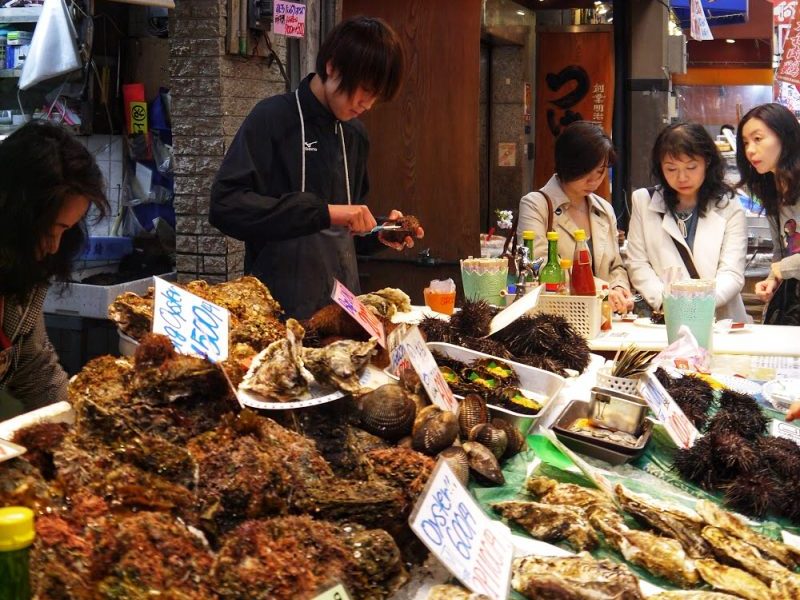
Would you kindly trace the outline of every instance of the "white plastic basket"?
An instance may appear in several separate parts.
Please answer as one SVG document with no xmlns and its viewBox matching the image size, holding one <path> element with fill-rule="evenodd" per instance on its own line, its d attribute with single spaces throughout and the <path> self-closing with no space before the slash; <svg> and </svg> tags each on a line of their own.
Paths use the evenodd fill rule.
<svg viewBox="0 0 800 600">
<path fill-rule="evenodd" d="M 614 365 L 607 365 L 598 370 L 597 375 L 597 387 L 618 391 L 635 396 L 639 396 L 638 387 L 639 379 L 634 379 L 612 376 L 611 371 Z"/>
<path fill-rule="evenodd" d="M 541 313 L 552 314 L 564 317 L 577 333 L 586 339 L 595 338 L 600 332 L 602 319 L 601 313 L 602 301 L 601 297 L 541 294 L 537 304 L 532 313 Z"/>
</svg>

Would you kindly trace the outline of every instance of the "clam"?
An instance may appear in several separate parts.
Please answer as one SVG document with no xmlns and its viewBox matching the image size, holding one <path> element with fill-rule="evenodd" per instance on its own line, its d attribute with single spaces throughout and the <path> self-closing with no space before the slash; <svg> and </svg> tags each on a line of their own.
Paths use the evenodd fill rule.
<svg viewBox="0 0 800 600">
<path fill-rule="evenodd" d="M 490 422 L 495 428 L 502 429 L 506 434 L 508 443 L 504 453 L 500 458 L 504 460 L 512 457 L 520 452 L 526 447 L 527 443 L 525 437 L 518 428 L 504 419 L 500 418 L 495 418 Z"/>
<path fill-rule="evenodd" d="M 487 447 L 498 459 L 505 453 L 508 443 L 508 438 L 506 432 L 502 429 L 497 428 L 489 423 L 482 423 L 474 426 L 469 432 L 469 441 L 475 441 Z"/>
<path fill-rule="evenodd" d="M 485 401 L 478 394 L 469 394 L 460 402 L 457 415 L 460 431 L 462 438 L 467 438 L 471 429 L 480 423 L 489 423 L 489 413 Z"/>
<path fill-rule="evenodd" d="M 494 454 L 488 448 L 477 442 L 465 442 L 462 446 L 468 457 L 470 468 L 476 476 L 479 479 L 494 485 L 501 485 L 505 483 L 504 477 L 498 461 Z"/>
<path fill-rule="evenodd" d="M 369 393 L 363 395 L 360 399 L 361 427 L 370 433 L 388 440 L 396 440 L 408 435 L 411 431 L 416 412 L 416 405 L 401 386 L 394 384 L 386 384 Z"/>
<path fill-rule="evenodd" d="M 414 423 L 412 434 L 412 447 L 416 450 L 432 456 L 451 445 L 456 440 L 459 431 L 457 418 L 453 412 L 443 411 L 437 406 L 431 405 L 424 408 L 419 414 Z"/>
<path fill-rule="evenodd" d="M 438 456 L 446 462 L 457 478 L 466 487 L 469 477 L 469 462 L 468 457 L 464 449 L 458 446 L 452 446 L 440 452 Z"/>
</svg>

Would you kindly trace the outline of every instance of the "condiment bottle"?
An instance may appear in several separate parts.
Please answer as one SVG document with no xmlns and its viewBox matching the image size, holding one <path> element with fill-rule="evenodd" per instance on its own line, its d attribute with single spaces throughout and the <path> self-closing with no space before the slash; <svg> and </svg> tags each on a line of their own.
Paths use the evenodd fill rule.
<svg viewBox="0 0 800 600">
<path fill-rule="evenodd" d="M 574 234 L 575 242 L 576 242 L 571 275 L 571 292 L 574 295 L 591 296 L 596 296 L 596 290 L 592 266 L 591 256 L 586 241 L 586 235 L 584 229 L 577 229 Z"/>
<path fill-rule="evenodd" d="M 530 230 L 525 230 L 522 235 L 523 241 L 524 246 L 528 248 L 528 260 L 533 264 L 534 258 L 534 244 L 535 232 Z M 526 282 L 529 283 L 533 282 L 535 280 L 531 272 L 526 277 Z"/>
<path fill-rule="evenodd" d="M 562 280 L 562 271 L 559 260 L 558 249 L 558 244 L 559 234 L 554 231 L 547 232 L 548 248 L 548 258 L 546 264 L 540 269 L 539 276 L 539 281 L 545 285 L 544 292 L 556 293 Z"/>
<path fill-rule="evenodd" d="M 601 330 L 606 331 L 612 329 L 612 309 L 609 300 L 609 286 L 605 283 L 602 287 L 601 322 Z"/>
<path fill-rule="evenodd" d="M 571 281 L 570 273 L 572 266 L 572 260 L 568 258 L 560 258 L 560 264 L 562 271 L 562 280 L 557 293 L 567 295 L 570 293 Z"/>
<path fill-rule="evenodd" d="M 26 507 L 12 506 L 0 509 L 0 600 L 29 600 L 31 596 L 29 566 L 29 550 L 35 536 L 33 511 Z"/>
</svg>

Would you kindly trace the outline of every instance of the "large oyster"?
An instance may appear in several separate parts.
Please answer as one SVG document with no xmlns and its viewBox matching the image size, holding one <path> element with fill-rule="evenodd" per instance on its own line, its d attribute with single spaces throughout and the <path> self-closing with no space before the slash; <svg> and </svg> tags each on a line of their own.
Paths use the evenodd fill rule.
<svg viewBox="0 0 800 600">
<path fill-rule="evenodd" d="M 212 285 L 202 280 L 193 281 L 186 284 L 186 289 L 202 298 L 227 309 L 236 321 L 245 321 L 267 317 L 276 317 L 283 312 L 280 305 L 272 296 L 268 288 L 258 279 L 252 276 L 245 276 L 230 281 Z"/>
<path fill-rule="evenodd" d="M 459 586 L 455 585 L 442 584 L 433 586 L 425 600 L 489 600 L 489 597 L 482 594 L 473 593 Z"/>
<path fill-rule="evenodd" d="M 521 526 L 534 538 L 547 542 L 554 542 L 564 540 L 578 551 L 594 549 L 598 544 L 598 539 L 581 508 L 577 508 L 533 502 L 506 501 L 492 504 L 493 509 L 507 519 Z"/>
<path fill-rule="evenodd" d="M 764 557 L 756 547 L 716 527 L 706 526 L 702 531 L 703 537 L 709 542 L 718 558 L 723 561 L 740 567 L 768 584 L 774 581 L 789 581 L 794 582 L 798 576 L 787 569 L 774 560 Z"/>
<path fill-rule="evenodd" d="M 303 348 L 303 362 L 305 366 L 311 373 L 318 383 L 326 384 L 347 393 L 359 393 L 361 389 L 359 377 L 375 352 L 377 342 L 374 338 L 366 342 L 360 342 L 352 340 L 342 340 L 333 342 L 321 348 Z"/>
<path fill-rule="evenodd" d="M 151 290 L 146 296 L 141 297 L 132 292 L 126 292 L 117 297 L 109 306 L 108 310 L 109 318 L 114 321 L 122 332 L 131 337 L 138 340 L 151 331 L 153 316 L 153 299 Z"/>
<path fill-rule="evenodd" d="M 308 391 L 308 386 L 313 380 L 313 376 L 304 365 L 302 344 L 304 330 L 297 320 L 289 319 L 286 325 L 286 338 L 272 343 L 254 358 L 249 369 L 238 389 L 252 391 L 267 399 L 277 401 L 288 401 L 296 399 Z"/>
<path fill-rule="evenodd" d="M 669 591 L 661 592 L 655 595 L 648 597 L 648 600 L 738 600 L 739 597 L 723 593 L 706 591 L 699 591 L 691 590 L 689 591 Z"/>
<path fill-rule="evenodd" d="M 694 562 L 703 580 L 714 588 L 721 591 L 730 592 L 749 600 L 771 600 L 772 596 L 768 587 L 759 579 L 740 569 L 721 564 L 712 559 L 699 559 Z"/>
<path fill-rule="evenodd" d="M 525 492 L 538 498 L 539 502 L 577 507 L 584 509 L 589 516 L 595 508 L 603 508 L 613 513 L 616 509 L 611 498 L 599 490 L 586 488 L 575 484 L 567 483 L 561 483 L 547 477 L 537 476 L 526 479 Z"/>
<path fill-rule="evenodd" d="M 411 304 L 409 296 L 401 290 L 394 288 L 385 288 L 378 291 L 360 295 L 358 298 L 367 308 L 377 316 L 389 319 L 398 312 L 407 312 L 411 310 Z"/>
<path fill-rule="evenodd" d="M 515 559 L 512 568 L 512 588 L 532 600 L 538 600 L 542 598 L 561 598 L 573 600 L 639 600 L 643 598 L 638 586 L 638 580 L 626 567 L 608 560 L 597 560 L 585 553 L 574 556 L 562 557 L 543 557 L 531 556 Z"/>
</svg>

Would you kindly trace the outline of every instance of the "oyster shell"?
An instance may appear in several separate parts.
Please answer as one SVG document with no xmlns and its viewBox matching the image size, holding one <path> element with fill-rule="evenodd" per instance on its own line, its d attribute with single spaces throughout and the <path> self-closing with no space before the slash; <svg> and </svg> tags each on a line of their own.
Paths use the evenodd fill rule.
<svg viewBox="0 0 800 600">
<path fill-rule="evenodd" d="M 488 423 L 482 423 L 473 427 L 469 433 L 469 441 L 474 441 L 480 443 L 492 451 L 496 458 L 502 457 L 506 450 L 508 443 L 507 435 L 505 431 L 495 427 Z"/>
<path fill-rule="evenodd" d="M 586 488 L 575 484 L 567 483 L 561 483 L 546 477 L 539 476 L 527 478 L 524 491 L 538 498 L 540 502 L 573 506 L 583 508 L 589 516 L 594 510 L 603 509 L 610 513 L 616 513 L 616 508 L 611 499 L 599 490 Z"/>
<path fill-rule="evenodd" d="M 393 305 L 397 312 L 409 312 L 411 309 L 411 301 L 409 296 L 401 290 L 397 288 L 385 288 L 371 293 L 373 294 L 382 297 Z"/>
<path fill-rule="evenodd" d="M 456 585 L 440 584 L 442 585 L 436 585 L 431 588 L 426 600 L 489 600 L 489 597 L 481 594 L 477 594 Z"/>
<path fill-rule="evenodd" d="M 706 526 L 702 531 L 703 538 L 709 542 L 718 558 L 726 563 L 733 564 L 742 568 L 768 584 L 774 580 L 778 581 L 793 580 L 797 576 L 776 561 L 764 557 L 759 550 L 739 538 L 727 533 L 721 529 L 711 526 Z"/>
<path fill-rule="evenodd" d="M 576 551 L 591 550 L 597 547 L 599 542 L 597 536 L 588 521 L 582 509 L 564 506 L 522 501 L 506 501 L 491 504 L 492 508 L 505 518 L 518 524 L 534 538 L 550 543 L 565 541 L 573 547 Z"/>
<path fill-rule="evenodd" d="M 477 425 L 489 422 L 489 413 L 485 402 L 482 397 L 476 394 L 469 394 L 460 402 L 457 413 L 460 434 L 463 438 L 467 438 L 473 428 Z"/>
<path fill-rule="evenodd" d="M 438 457 L 444 460 L 454 473 L 456 477 L 462 485 L 466 486 L 469 478 L 469 460 L 467 455 L 463 448 L 458 446 L 452 446 L 439 453 Z"/>
<path fill-rule="evenodd" d="M 738 600 L 739 597 L 723 593 L 706 591 L 693 590 L 689 591 L 665 591 L 648 597 L 648 600 Z"/>
<path fill-rule="evenodd" d="M 152 291 L 146 297 L 141 297 L 132 292 L 125 292 L 117 297 L 108 307 L 109 318 L 116 323 L 120 330 L 131 338 L 139 340 L 152 330 L 153 304 Z"/>
<path fill-rule="evenodd" d="M 303 364 L 319 383 L 330 385 L 339 390 L 348 393 L 357 393 L 361 391 L 359 377 L 368 364 L 371 357 L 376 351 L 377 342 L 374 338 L 366 342 L 360 342 L 352 340 L 344 340 L 336 341 L 321 348 L 306 348 L 302 349 L 303 357 Z"/>
<path fill-rule="evenodd" d="M 362 427 L 368 432 L 388 440 L 397 440 L 411 433 L 416 413 L 416 407 L 413 401 L 402 387 L 396 384 L 386 384 L 373 391 L 363 395 L 360 399 L 360 417 Z"/>
<path fill-rule="evenodd" d="M 387 229 L 380 232 L 384 240 L 394 243 L 403 243 L 406 237 L 416 237 L 417 231 L 422 226 L 419 220 L 416 216 L 410 215 L 403 216 L 386 222 L 386 224 L 391 224 L 398 225 L 399 229 Z"/>
<path fill-rule="evenodd" d="M 597 560 L 585 553 L 574 556 L 560 557 L 543 557 L 531 556 L 515 559 L 512 566 L 512 588 L 531 599 L 548 598 L 567 598 L 577 600 L 642 600 L 637 578 L 624 566 L 605 559 Z"/>
<path fill-rule="evenodd" d="M 505 484 L 505 479 L 496 456 L 488 448 L 477 442 L 465 442 L 462 446 L 468 457 L 470 468 L 478 478 L 491 484 L 500 485 Z"/>
<path fill-rule="evenodd" d="M 712 559 L 696 559 L 695 564 L 700 575 L 709 585 L 718 590 L 733 593 L 737 596 L 751 600 L 771 600 L 772 596 L 768 587 L 759 579 L 740 569 L 721 564 Z"/>
<path fill-rule="evenodd" d="M 453 444 L 459 434 L 458 422 L 455 414 L 449 411 L 444 411 L 434 405 L 430 405 L 421 410 L 418 414 L 413 426 L 412 435 L 412 447 L 416 450 L 429 455 L 434 455 Z"/>
<path fill-rule="evenodd" d="M 291 318 L 286 323 L 287 331 L 286 339 L 274 342 L 256 356 L 238 389 L 252 391 L 270 400 L 285 401 L 294 400 L 307 392 L 309 383 L 313 382 L 313 376 L 304 366 L 302 349 L 303 329 L 299 322 Z"/>
</svg>

